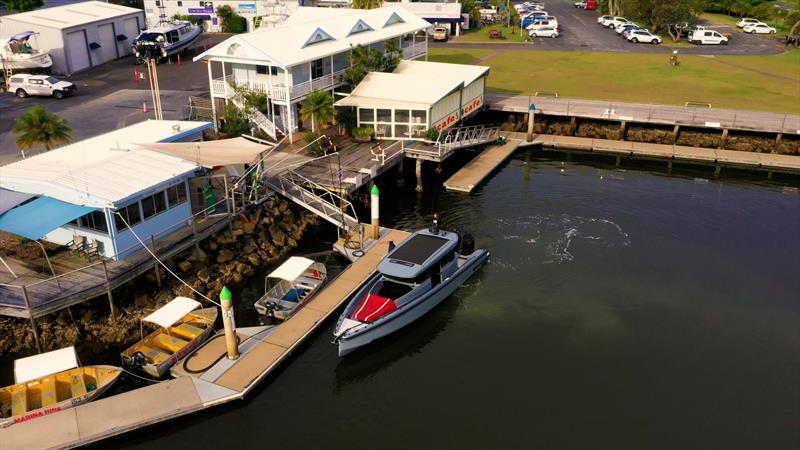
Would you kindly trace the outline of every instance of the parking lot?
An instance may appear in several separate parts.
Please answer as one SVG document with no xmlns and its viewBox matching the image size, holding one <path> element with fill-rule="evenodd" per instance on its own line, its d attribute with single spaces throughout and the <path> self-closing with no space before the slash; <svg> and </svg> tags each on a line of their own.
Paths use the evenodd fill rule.
<svg viewBox="0 0 800 450">
<path fill-rule="evenodd" d="M 667 53 L 673 49 L 665 45 L 633 44 L 624 39 L 612 30 L 600 26 L 597 22 L 600 12 L 578 9 L 573 6 L 574 0 L 542 0 L 548 13 L 558 19 L 560 36 L 556 38 L 535 38 L 531 43 L 481 42 L 462 43 L 455 39 L 445 43 L 431 43 L 431 47 L 452 48 L 462 47 L 513 50 L 528 47 L 540 50 L 577 51 Z M 729 45 L 712 45 L 685 47 L 679 49 L 680 53 L 693 54 L 758 55 L 779 53 L 783 48 L 776 39 L 767 36 L 746 34 L 727 26 L 712 26 L 719 32 L 733 34 Z M 523 3 L 521 1 L 515 1 L 511 4 Z"/>
<path fill-rule="evenodd" d="M 0 164 L 5 164 L 19 158 L 20 154 L 15 144 L 15 135 L 11 131 L 15 118 L 30 106 L 41 105 L 66 119 L 72 130 L 72 140 L 77 141 L 144 120 L 154 118 L 148 80 L 135 81 L 134 71 L 146 72 L 146 66 L 136 65 L 132 55 L 78 73 L 71 77 L 60 77 L 77 85 L 77 95 L 59 100 L 51 97 L 38 97 L 18 98 L 12 93 L 0 93 Z M 208 77 L 205 63 L 191 63 L 192 56 L 228 37 L 220 34 L 204 34 L 198 40 L 196 46 L 184 55 L 179 66 L 174 60 L 172 64 L 162 64 L 158 66 L 159 83 L 161 91 L 163 115 L 165 119 L 183 118 L 183 107 L 188 104 L 188 97 L 208 93 Z M 147 103 L 148 113 L 143 112 L 143 103 Z"/>
</svg>

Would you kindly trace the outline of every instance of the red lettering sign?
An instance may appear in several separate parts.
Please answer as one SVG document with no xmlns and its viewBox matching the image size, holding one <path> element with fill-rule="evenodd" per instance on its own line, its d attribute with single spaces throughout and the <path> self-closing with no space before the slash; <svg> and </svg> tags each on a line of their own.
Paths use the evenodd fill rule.
<svg viewBox="0 0 800 450">
<path fill-rule="evenodd" d="M 462 111 L 465 116 L 473 112 L 482 105 L 482 98 L 480 97 L 474 100 L 465 106 L 464 107 Z"/>
<path fill-rule="evenodd" d="M 458 118 L 456 114 L 451 114 L 446 118 L 438 123 L 435 127 L 440 132 L 456 122 Z"/>
<path fill-rule="evenodd" d="M 59 407 L 54 407 L 48 409 L 37 411 L 31 413 L 14 419 L 14 423 L 18 423 L 22 422 L 60 411 L 63 408 Z"/>
</svg>

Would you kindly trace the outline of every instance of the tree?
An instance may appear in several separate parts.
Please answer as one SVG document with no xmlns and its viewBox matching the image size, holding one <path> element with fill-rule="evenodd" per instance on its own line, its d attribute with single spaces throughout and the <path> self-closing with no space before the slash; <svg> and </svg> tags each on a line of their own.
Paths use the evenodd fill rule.
<svg viewBox="0 0 800 450">
<path fill-rule="evenodd" d="M 623 10 L 632 17 L 646 22 L 650 31 L 657 32 L 669 28 L 669 24 L 679 24 L 685 22 L 693 22 L 699 10 L 699 0 L 672 0 L 668 1 L 658 0 L 627 0 L 624 4 Z"/>
<path fill-rule="evenodd" d="M 45 5 L 44 4 L 43 0 L 5 0 L 6 9 L 19 12 L 25 12 L 40 8 Z"/>
<path fill-rule="evenodd" d="M 352 50 L 350 56 L 350 66 L 341 77 L 342 82 L 354 87 L 370 72 L 391 72 L 396 68 L 400 60 L 401 50 L 391 41 L 384 41 L 384 52 L 371 47 L 364 47 L 359 45 Z"/>
<path fill-rule="evenodd" d="M 233 103 L 229 102 L 226 106 L 223 118 L 222 131 L 230 137 L 236 137 L 250 132 L 250 122 L 247 111 L 245 111 L 235 106 Z"/>
<path fill-rule="evenodd" d="M 230 5 L 223 5 L 216 8 L 216 16 L 220 19 L 221 26 L 224 32 L 235 33 L 240 33 L 245 32 L 247 27 L 245 18 L 236 14 Z"/>
<path fill-rule="evenodd" d="M 302 120 L 311 120 L 312 132 L 316 132 L 316 123 L 322 124 L 334 121 L 336 113 L 334 106 L 334 100 L 332 94 L 327 91 L 315 90 L 308 94 L 302 104 L 302 108 L 300 112 L 300 116 Z"/>
<path fill-rule="evenodd" d="M 49 151 L 54 146 L 69 143 L 72 130 L 67 124 L 66 120 L 59 116 L 46 110 L 44 107 L 38 105 L 28 108 L 26 111 L 16 118 L 12 131 L 19 135 L 16 140 L 16 145 L 21 149 L 28 149 L 36 145 L 40 145 Z"/>
<path fill-rule="evenodd" d="M 351 6 L 354 9 L 373 9 L 378 8 L 382 6 L 383 2 L 382 0 L 353 0 Z"/>
</svg>

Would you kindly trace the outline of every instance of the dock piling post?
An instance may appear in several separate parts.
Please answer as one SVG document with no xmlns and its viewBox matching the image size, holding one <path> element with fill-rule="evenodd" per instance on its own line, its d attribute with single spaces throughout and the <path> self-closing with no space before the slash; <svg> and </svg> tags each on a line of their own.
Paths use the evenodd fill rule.
<svg viewBox="0 0 800 450">
<path fill-rule="evenodd" d="M 575 116 L 571 116 L 570 121 L 570 125 L 569 134 L 570 136 L 574 136 L 577 129 L 577 117 Z"/>
<path fill-rule="evenodd" d="M 723 131 L 721 139 L 721 143 L 719 147 L 719 149 L 724 149 L 726 145 L 728 137 L 729 131 L 726 127 Z"/>
<path fill-rule="evenodd" d="M 533 140 L 534 124 L 534 109 L 529 109 L 528 114 L 528 123 L 527 134 L 526 138 L 527 142 L 532 142 Z"/>
<path fill-rule="evenodd" d="M 107 295 L 108 297 L 110 309 L 110 315 L 112 320 L 112 324 L 116 322 L 116 315 L 115 306 L 113 300 L 113 295 L 112 290 L 110 286 L 110 280 L 108 272 L 107 265 L 105 259 L 103 259 L 102 262 L 106 284 Z"/>
<path fill-rule="evenodd" d="M 619 131 L 619 136 L 618 140 L 626 140 L 627 122 L 625 121 L 621 121 Z"/>
<path fill-rule="evenodd" d="M 222 289 L 220 292 L 219 297 L 222 308 L 222 318 L 224 329 L 227 353 L 228 359 L 235 360 L 239 358 L 239 354 L 233 317 L 232 294 L 226 285 Z"/>
<path fill-rule="evenodd" d="M 675 145 L 678 139 L 679 134 L 680 130 L 680 126 L 679 125 L 675 125 L 673 130 L 672 137 L 672 145 Z"/>
<path fill-rule="evenodd" d="M 371 236 L 373 240 L 378 240 L 380 235 L 379 214 L 379 190 L 376 184 L 375 185 L 373 181 L 373 185 L 371 191 L 371 230 L 372 228 Z"/>
<path fill-rule="evenodd" d="M 404 185 L 404 160 L 405 159 L 401 158 L 399 164 L 397 165 L 398 169 L 398 172 L 397 187 L 403 187 Z"/>
<path fill-rule="evenodd" d="M 415 173 L 416 175 L 417 184 L 415 189 L 418 193 L 423 191 L 422 178 L 422 160 L 420 159 L 416 159 Z"/>
<path fill-rule="evenodd" d="M 154 270 L 156 279 L 157 287 L 160 288 L 162 287 L 161 277 L 159 264 L 157 263 L 155 264 L 154 265 Z M 155 240 L 153 235 L 150 236 L 151 245 L 151 249 L 154 254 L 156 253 L 156 249 Z"/>
<path fill-rule="evenodd" d="M 716 165 L 715 167 L 714 174 L 714 178 L 719 178 L 721 171 L 721 167 L 720 165 Z"/>
<path fill-rule="evenodd" d="M 23 284 L 22 289 L 24 302 L 29 314 L 31 325 L 33 331 L 34 339 L 38 352 L 41 353 L 42 349 L 39 336 L 34 317 L 30 308 L 30 302 L 28 293 L 26 288 Z"/>
</svg>

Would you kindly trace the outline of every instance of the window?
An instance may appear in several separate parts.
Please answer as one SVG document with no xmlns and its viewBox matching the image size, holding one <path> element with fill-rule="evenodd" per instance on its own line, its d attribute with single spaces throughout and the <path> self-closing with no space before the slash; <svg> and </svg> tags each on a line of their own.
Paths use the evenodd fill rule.
<svg viewBox="0 0 800 450">
<path fill-rule="evenodd" d="M 389 109 L 378 109 L 377 112 L 377 121 L 380 122 L 391 122 L 391 110 Z"/>
<path fill-rule="evenodd" d="M 178 2 L 177 0 L 177 5 L 178 7 L 182 7 L 183 6 L 183 2 L 179 0 Z"/>
<path fill-rule="evenodd" d="M 412 120 L 410 121 L 413 123 L 422 123 L 422 124 L 426 123 L 426 111 L 424 110 L 412 110 L 411 113 Z"/>
<path fill-rule="evenodd" d="M 409 126 L 405 124 L 396 124 L 394 127 L 394 137 L 400 138 L 405 137 L 411 137 L 409 134 Z"/>
<path fill-rule="evenodd" d="M 174 43 L 179 41 L 179 34 L 177 30 L 172 31 L 168 32 L 167 37 L 167 41 L 170 43 Z"/>
<path fill-rule="evenodd" d="M 409 110 L 395 110 L 394 113 L 394 122 L 400 122 L 405 123 L 409 122 Z"/>
<path fill-rule="evenodd" d="M 166 201 L 165 196 L 163 190 L 151 196 L 145 198 L 141 200 L 143 215 L 144 219 L 147 219 L 165 210 L 166 210 Z"/>
<path fill-rule="evenodd" d="M 174 186 L 172 186 L 166 190 L 170 209 L 187 201 L 187 196 L 184 183 L 181 183 Z"/>
<path fill-rule="evenodd" d="M 119 210 L 114 211 L 114 218 L 117 231 L 121 231 L 127 228 L 125 222 L 132 226 L 133 226 L 141 222 L 141 216 L 139 208 L 139 203 L 136 202 L 131 204 L 118 209 Z M 124 218 L 124 221 L 121 219 Z"/>
<path fill-rule="evenodd" d="M 374 109 L 361 109 L 360 107 L 359 112 L 359 121 L 362 122 L 373 122 L 374 120 Z"/>
<path fill-rule="evenodd" d="M 314 79 L 322 77 L 324 73 L 324 64 L 322 59 L 312 61 L 311 68 L 312 79 Z"/>
<path fill-rule="evenodd" d="M 279 67 L 271 66 L 270 71 L 271 75 L 279 75 L 277 74 L 284 72 Z"/>
<path fill-rule="evenodd" d="M 108 233 L 108 227 L 104 211 L 94 211 L 71 222 L 70 223 L 77 226 L 88 229 L 99 231 L 103 233 Z"/>
<path fill-rule="evenodd" d="M 267 74 L 268 67 L 263 65 L 257 65 L 256 68 L 256 73 L 259 74 Z"/>
<path fill-rule="evenodd" d="M 160 0 L 156 0 L 155 3 L 155 4 L 157 7 L 161 6 L 161 2 Z"/>
</svg>

